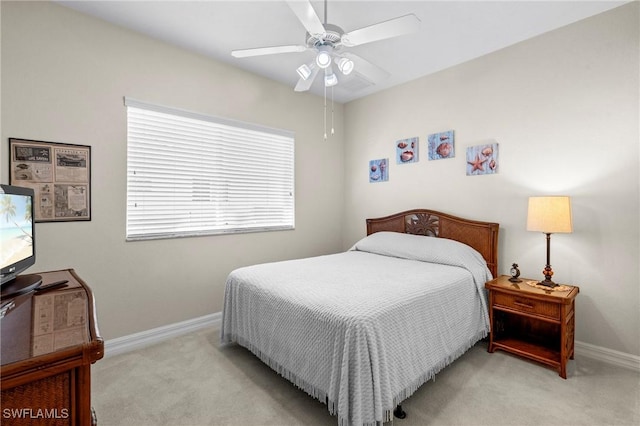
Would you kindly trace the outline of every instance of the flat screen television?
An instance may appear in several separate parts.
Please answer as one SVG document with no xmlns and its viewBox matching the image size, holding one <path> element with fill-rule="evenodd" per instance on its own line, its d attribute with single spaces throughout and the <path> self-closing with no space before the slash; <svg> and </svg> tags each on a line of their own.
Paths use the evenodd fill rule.
<svg viewBox="0 0 640 426">
<path fill-rule="evenodd" d="M 35 274 L 27 275 L 19 275 L 36 262 L 36 244 L 34 218 L 34 190 L 29 188 L 0 184 L 0 282 L 1 298 L 5 298 L 30 291 L 38 287 L 41 283 L 41 277 Z"/>
</svg>

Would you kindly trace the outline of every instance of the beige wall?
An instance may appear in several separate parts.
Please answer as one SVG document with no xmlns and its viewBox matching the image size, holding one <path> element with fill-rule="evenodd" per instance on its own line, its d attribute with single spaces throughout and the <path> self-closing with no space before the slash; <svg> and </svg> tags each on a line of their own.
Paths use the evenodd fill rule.
<svg viewBox="0 0 640 426">
<path fill-rule="evenodd" d="M 337 108 L 337 136 L 325 144 L 322 140 L 322 100 L 270 81 L 104 23 L 54 4 L 2 2 L 1 114 L 0 181 L 7 182 L 7 137 L 17 137 L 91 145 L 93 150 L 93 219 L 90 223 L 38 223 L 38 263 L 31 271 L 74 267 L 96 291 L 101 332 L 108 339 L 220 311 L 224 279 L 231 269 L 246 264 L 333 252 L 346 248 L 365 233 L 364 219 L 414 207 L 426 207 L 501 224 L 500 271 L 506 273 L 511 262 L 518 262 L 526 276 L 537 277 L 544 263 L 544 236 L 525 231 L 527 196 L 543 194 L 567 194 L 573 197 L 574 233 L 552 236 L 552 262 L 559 281 L 578 284 L 577 340 L 640 356 L 639 203 L 639 114 L 638 3 L 631 4 L 444 71 Z M 124 241 L 125 214 L 126 120 L 122 96 L 296 131 L 296 231 L 128 243 Z M 388 183 L 368 184 L 366 168 L 370 159 L 394 156 L 393 142 L 413 135 L 421 138 L 420 163 L 399 166 L 391 162 Z M 489 141 L 500 143 L 500 173 L 494 176 L 465 177 L 465 147 Z M 427 133 L 455 129 L 456 158 L 427 162 L 425 142 Z"/>
<path fill-rule="evenodd" d="M 37 224 L 37 263 L 29 272 L 72 267 L 90 284 L 96 294 L 100 328 L 104 337 L 108 339 L 221 311 L 225 277 L 231 270 L 241 265 L 334 252 L 341 250 L 341 221 L 343 197 L 342 105 L 336 107 L 336 136 L 323 142 L 322 98 L 296 93 L 290 88 L 83 15 L 55 4 L 35 2 L 2 2 L 2 80 L 1 181 L 7 183 L 7 138 L 12 137 L 92 145 L 92 222 Z M 296 230 L 290 231 L 125 243 L 126 155 L 126 112 L 123 102 L 124 95 L 154 103 L 295 131 L 296 137 Z"/>
<path fill-rule="evenodd" d="M 346 173 L 344 248 L 365 234 L 361 225 L 364 219 L 418 206 L 501 224 L 499 268 L 505 274 L 513 261 L 520 264 L 524 276 L 538 278 L 546 260 L 544 235 L 526 231 L 527 198 L 532 195 L 563 194 L 573 196 L 574 233 L 552 235 L 551 260 L 558 281 L 580 285 L 581 290 L 577 300 L 576 340 L 640 356 L 639 199 L 639 3 L 630 4 L 444 71 L 345 105 Z M 499 143 L 500 169 L 497 175 L 465 176 L 465 148 L 491 141 Z M 426 135 L 451 129 L 455 130 L 455 159 L 427 161 Z M 420 136 L 420 161 L 414 164 L 395 165 L 394 140 L 414 136 Z M 390 157 L 389 183 L 368 184 L 367 166 L 370 159 Z"/>
</svg>

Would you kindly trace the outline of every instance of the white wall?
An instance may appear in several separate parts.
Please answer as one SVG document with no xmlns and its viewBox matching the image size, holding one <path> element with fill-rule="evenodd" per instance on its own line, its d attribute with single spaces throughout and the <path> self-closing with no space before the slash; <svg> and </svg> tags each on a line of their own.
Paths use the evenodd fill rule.
<svg viewBox="0 0 640 426">
<path fill-rule="evenodd" d="M 354 102 L 336 108 L 338 136 L 324 144 L 322 140 L 322 99 L 294 93 L 290 88 L 164 44 L 47 2 L 1 2 L 1 111 L 0 180 L 8 183 L 7 138 L 14 137 L 91 145 L 93 157 L 92 222 L 38 224 L 38 264 L 29 272 L 74 267 L 96 292 L 101 333 L 108 339 L 220 311 L 225 277 L 235 266 L 333 252 L 346 248 L 365 233 L 364 219 L 415 207 L 424 207 L 501 224 L 500 271 L 506 273 L 511 262 L 519 262 L 526 276 L 537 278 L 544 263 L 544 236 L 525 231 L 527 196 L 543 194 L 567 194 L 573 197 L 574 233 L 552 236 L 552 261 L 558 281 L 581 285 L 577 303 L 577 340 L 640 356 L 639 194 L 638 73 L 639 8 L 637 2 L 508 48 L 476 60 Z M 296 231 L 125 243 L 126 120 L 122 96 L 296 131 Z M 390 163 L 390 182 L 369 185 L 366 170 L 370 159 L 393 156 L 394 141 L 411 136 L 421 137 L 421 162 L 402 166 Z M 465 148 L 488 141 L 500 143 L 500 173 L 492 176 L 465 177 Z M 427 162 L 425 143 L 427 133 L 455 129 L 456 158 Z"/>
<path fill-rule="evenodd" d="M 364 235 L 363 219 L 417 207 L 429 208 L 456 215 L 501 223 L 499 269 L 505 274 L 513 261 L 519 263 L 525 277 L 539 278 L 545 263 L 545 240 L 543 234 L 526 231 L 527 198 L 534 195 L 563 194 L 572 196 L 574 233 L 552 235 L 551 255 L 556 281 L 578 285 L 576 340 L 640 356 L 639 201 L 639 3 L 635 2 L 444 71 L 345 105 L 346 175 L 344 248 Z M 466 148 L 489 141 L 499 142 L 499 174 L 466 177 Z M 451 129 L 455 130 L 455 159 L 427 161 L 426 135 Z M 420 136 L 420 162 L 397 166 L 394 159 L 394 141 L 413 136 Z M 367 172 L 368 160 L 390 157 L 389 182 L 369 184 Z"/>
<path fill-rule="evenodd" d="M 336 136 L 323 142 L 322 98 L 296 93 L 290 88 L 100 21 L 49 2 L 2 2 L 2 79 L 1 180 L 8 184 L 7 138 L 12 137 L 88 145 L 92 145 L 92 221 L 86 222 L 37 224 L 37 263 L 29 272 L 73 267 L 95 292 L 100 327 L 104 338 L 109 339 L 221 311 L 225 277 L 233 269 L 242 265 L 335 252 L 341 249 L 342 184 L 343 180 L 342 105 L 336 105 Z M 288 231 L 125 243 L 126 155 L 126 110 L 123 103 L 124 96 L 178 108 L 295 131 L 296 137 L 296 230 Z"/>
</svg>

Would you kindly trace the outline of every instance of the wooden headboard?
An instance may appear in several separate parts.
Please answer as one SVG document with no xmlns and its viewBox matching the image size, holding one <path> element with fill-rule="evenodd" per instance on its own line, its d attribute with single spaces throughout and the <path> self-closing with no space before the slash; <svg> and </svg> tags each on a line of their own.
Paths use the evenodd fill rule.
<svg viewBox="0 0 640 426">
<path fill-rule="evenodd" d="M 407 233 L 419 235 L 452 239 L 468 245 L 478 251 L 484 258 L 491 273 L 496 277 L 498 272 L 498 240 L 499 224 L 466 219 L 435 211 L 423 209 L 415 209 L 394 214 L 384 217 L 367 219 L 367 235 L 377 232 L 384 231 Z"/>
</svg>

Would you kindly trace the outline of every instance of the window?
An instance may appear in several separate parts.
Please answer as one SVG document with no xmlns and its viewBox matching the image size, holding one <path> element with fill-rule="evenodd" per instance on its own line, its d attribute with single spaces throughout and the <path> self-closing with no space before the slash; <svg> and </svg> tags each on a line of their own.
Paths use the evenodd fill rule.
<svg viewBox="0 0 640 426">
<path fill-rule="evenodd" d="M 294 229 L 294 138 L 292 132 L 280 130 L 148 104 L 125 97 L 127 112 L 127 240 L 166 238 L 226 233 Z"/>
</svg>

